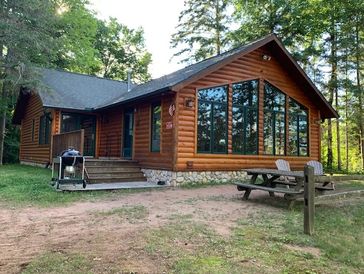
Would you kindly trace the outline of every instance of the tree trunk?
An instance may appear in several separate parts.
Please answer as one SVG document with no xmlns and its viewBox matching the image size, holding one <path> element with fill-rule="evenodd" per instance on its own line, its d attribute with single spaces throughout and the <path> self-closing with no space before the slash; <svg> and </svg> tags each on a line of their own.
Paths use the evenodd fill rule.
<svg viewBox="0 0 364 274">
<path fill-rule="evenodd" d="M 215 3 L 215 28 L 216 34 L 215 32 L 216 38 L 215 36 L 216 48 L 216 53 L 219 54 L 221 53 L 221 34 L 220 30 L 221 18 L 219 2 L 219 0 L 216 0 Z"/>
<path fill-rule="evenodd" d="M 7 100 L 6 93 L 6 88 L 4 83 L 1 90 L 1 95 L 0 97 L 3 104 L 4 105 L 0 106 L 0 165 L 3 165 L 4 145 L 5 136 L 6 132 L 6 115 L 7 103 L 6 105 Z"/>
<path fill-rule="evenodd" d="M 337 67 L 336 50 L 337 52 L 336 45 L 336 37 L 335 33 L 330 35 L 331 47 L 331 55 L 330 59 L 331 67 L 331 77 L 329 83 L 329 102 L 331 106 L 333 102 L 333 99 L 337 84 Z M 332 121 L 330 118 L 328 121 L 328 142 L 327 161 L 327 165 L 329 169 L 332 169 L 333 165 L 333 138 L 332 125 Z"/>
<path fill-rule="evenodd" d="M 348 72 L 348 51 L 346 51 L 345 70 L 345 114 L 345 141 L 346 161 L 346 172 L 350 171 L 349 170 L 349 137 L 348 133 L 349 129 L 348 122 L 349 117 L 348 116 L 348 104 L 349 100 L 348 93 L 349 86 L 347 82 L 349 81 Z"/>
<path fill-rule="evenodd" d="M 0 112 L 0 165 L 4 164 L 3 163 L 4 145 L 5 134 L 6 118 L 6 100 L 4 84 L 3 84 L 1 85 L 0 86 Z M 3 56 L 3 46 L 4 45 L 0 44 L 0 60 Z M 0 71 L 0 79 L 2 79 L 3 75 L 2 71 Z"/>
<path fill-rule="evenodd" d="M 357 22 L 356 27 L 355 35 L 356 37 L 356 68 L 357 88 L 358 92 L 359 110 L 359 120 L 360 140 L 360 144 L 361 160 L 362 168 L 364 171 L 364 131 L 363 102 L 363 94 L 361 85 L 360 72 L 360 42 L 359 29 L 359 25 Z"/>
<path fill-rule="evenodd" d="M 340 134 L 340 122 L 338 117 L 336 120 L 336 124 L 337 142 L 337 166 L 338 170 L 341 170 L 342 166 L 341 155 L 341 151 Z M 338 90 L 336 87 L 335 94 L 335 105 L 337 112 L 339 109 L 339 101 Z"/>
</svg>

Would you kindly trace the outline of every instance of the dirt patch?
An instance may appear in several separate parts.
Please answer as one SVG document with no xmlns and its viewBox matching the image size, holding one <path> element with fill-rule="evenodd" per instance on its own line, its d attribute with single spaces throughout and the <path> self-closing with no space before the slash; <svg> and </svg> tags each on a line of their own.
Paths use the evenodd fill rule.
<svg viewBox="0 0 364 274">
<path fill-rule="evenodd" d="M 113 265 L 124 271 L 142 273 L 146 272 L 155 273 L 163 271 L 161 264 L 143 255 L 144 244 L 140 237 L 141 233 L 150 228 L 162 226 L 174 219 L 182 219 L 186 218 L 207 224 L 223 236 L 228 236 L 237 219 L 241 219 L 258 210 L 266 210 L 270 212 L 277 209 L 267 205 L 243 201 L 242 194 L 238 192 L 234 186 L 226 185 L 195 189 L 171 189 L 160 191 L 150 191 L 119 196 L 121 198 L 105 199 L 100 201 L 76 203 L 71 206 L 43 209 L 33 207 L 18 209 L 0 209 L 0 273 L 17 273 L 36 257 L 45 252 L 79 252 L 100 266 L 100 272 L 104 272 L 103 267 L 107 265 Z M 141 220 L 133 222 L 126 218 L 121 218 L 116 214 L 96 214 L 100 212 L 105 212 L 131 206 L 137 206 L 145 208 L 146 213 Z M 267 197 L 266 193 L 256 191 L 250 197 Z M 137 263 L 143 260 L 143 264 Z"/>
</svg>

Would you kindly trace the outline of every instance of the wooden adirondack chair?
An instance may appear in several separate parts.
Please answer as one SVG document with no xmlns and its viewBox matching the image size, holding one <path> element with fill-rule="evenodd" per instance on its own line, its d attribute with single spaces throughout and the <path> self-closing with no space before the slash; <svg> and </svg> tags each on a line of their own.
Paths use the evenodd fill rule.
<svg viewBox="0 0 364 274">
<path fill-rule="evenodd" d="M 324 175 L 323 169 L 323 165 L 319 162 L 314 160 L 310 160 L 312 161 L 307 162 L 307 165 L 309 165 L 313 167 L 314 169 L 314 174 L 317 175 Z"/>
<path fill-rule="evenodd" d="M 314 169 L 314 175 L 321 176 L 325 176 L 323 169 L 323 165 L 318 161 L 312 160 L 308 162 L 307 161 L 307 165 L 309 165 L 313 167 Z M 323 186 L 324 187 L 325 187 L 329 184 L 330 184 L 332 189 L 335 189 L 335 184 L 332 182 L 328 183 L 324 183 Z"/>
<path fill-rule="evenodd" d="M 281 159 L 279 159 L 275 161 L 276 166 L 278 170 L 287 171 L 291 171 L 289 162 L 285 160 Z M 285 181 L 285 182 L 289 184 L 290 181 L 295 181 L 295 177 L 283 176 L 280 178 Z"/>
</svg>

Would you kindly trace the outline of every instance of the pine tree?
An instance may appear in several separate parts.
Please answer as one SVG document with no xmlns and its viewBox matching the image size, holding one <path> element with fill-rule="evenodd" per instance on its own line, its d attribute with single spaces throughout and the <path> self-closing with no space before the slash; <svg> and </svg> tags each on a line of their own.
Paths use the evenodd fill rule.
<svg viewBox="0 0 364 274">
<path fill-rule="evenodd" d="M 0 96 L 0 166 L 3 162 L 4 141 L 6 134 L 6 123 L 8 110 L 13 107 L 11 99 L 13 98 L 17 87 L 34 79 L 34 73 L 31 69 L 31 65 L 35 63 L 40 64 L 46 63 L 53 59 L 54 38 L 55 6 L 53 2 L 49 0 L 25 0 L 21 1 L 13 0 L 0 0 L 0 85 L 1 89 Z"/>
<path fill-rule="evenodd" d="M 229 0 L 186 0 L 184 4 L 185 8 L 180 14 L 179 19 L 179 23 L 177 27 L 177 32 L 172 35 L 171 42 L 171 47 L 176 49 L 174 56 L 181 58 L 181 62 L 186 62 L 190 63 L 202 60 L 212 56 L 218 54 L 229 45 L 228 34 L 228 29 L 230 21 L 230 17 L 228 13 Z"/>
</svg>

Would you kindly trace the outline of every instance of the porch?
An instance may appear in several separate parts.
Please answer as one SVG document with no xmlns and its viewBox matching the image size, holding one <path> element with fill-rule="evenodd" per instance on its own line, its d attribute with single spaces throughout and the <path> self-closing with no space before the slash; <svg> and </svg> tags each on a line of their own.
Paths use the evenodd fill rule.
<svg viewBox="0 0 364 274">
<path fill-rule="evenodd" d="M 94 184 L 94 190 L 102 188 L 96 185 L 103 184 L 102 189 L 111 189 L 130 188 L 130 183 L 135 182 L 147 185 L 147 179 L 142 171 L 137 161 L 129 160 L 131 159 L 113 158 L 95 158 L 92 156 L 87 155 L 88 147 L 85 143 L 85 129 L 78 130 L 52 135 L 51 152 L 51 162 L 63 152 L 67 148 L 71 147 L 80 152 L 85 158 L 85 177 L 88 184 Z M 112 185 L 108 186 L 104 184 L 112 184 L 118 183 L 125 184 L 124 186 Z M 78 189 L 70 186 L 67 190 Z M 141 186 L 133 184 L 133 188 Z"/>
</svg>

